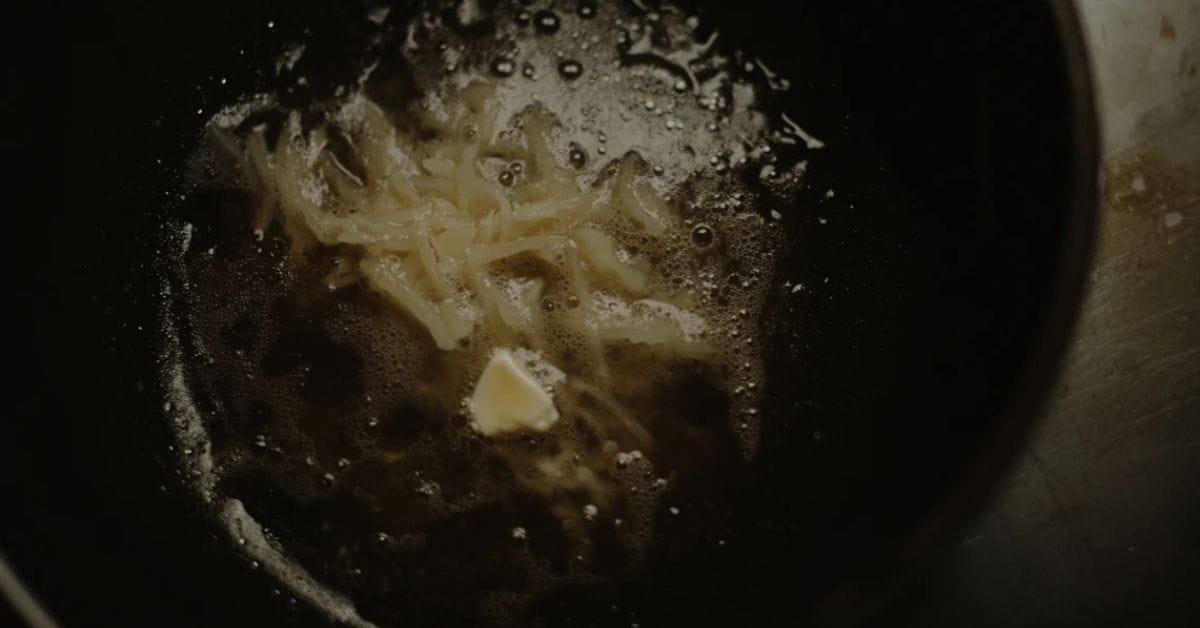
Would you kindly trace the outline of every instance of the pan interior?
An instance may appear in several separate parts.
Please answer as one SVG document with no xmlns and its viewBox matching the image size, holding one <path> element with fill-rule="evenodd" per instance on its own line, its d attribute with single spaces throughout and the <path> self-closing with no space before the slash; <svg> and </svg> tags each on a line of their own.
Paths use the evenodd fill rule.
<svg viewBox="0 0 1200 628">
<path fill-rule="evenodd" d="M 747 50 L 791 85 L 776 95 L 777 108 L 826 145 L 808 160 L 803 187 L 782 215 L 788 243 L 780 249 L 769 283 L 790 288 L 768 293 L 763 306 L 763 390 L 757 452 L 718 468 L 715 495 L 726 478 L 738 481 L 713 511 L 736 514 L 718 536 L 664 535 L 656 561 L 635 579 L 614 575 L 598 583 L 560 588 L 532 612 L 549 622 L 633 611 L 646 624 L 662 618 L 775 617 L 782 599 L 803 614 L 822 594 L 885 554 L 943 494 L 988 436 L 1027 358 L 1047 308 L 1066 227 L 1067 173 L 1071 171 L 1066 85 L 1053 25 L 1042 2 L 1016 2 L 994 7 L 927 6 L 855 11 L 812 2 L 771 4 L 768 11 L 720 3 L 688 6 L 719 33 L 725 50 Z M 294 85 L 295 74 L 275 77 L 275 65 L 303 39 L 307 47 L 296 62 L 314 86 L 344 83 L 379 29 L 366 7 L 285 8 L 260 2 L 219 12 L 184 6 L 171 9 L 168 29 L 159 15 L 111 7 L 98 23 L 146 24 L 139 39 L 115 45 L 108 79 L 128 77 L 125 99 L 97 104 L 97 114 L 113 121 L 112 131 L 80 123 L 77 138 L 109 148 L 114 159 L 82 177 L 96 211 L 82 218 L 78 250 L 96 250 L 95 263 L 69 280 L 79 294 L 94 294 L 95 316 L 81 316 L 71 335 L 86 338 L 72 350 L 98 357 L 77 380 L 96 397 L 129 385 L 115 374 L 138 372 L 149 395 L 130 393 L 103 430 L 79 420 L 80 465 L 96 457 L 91 483 L 185 494 L 126 455 L 118 465 L 96 451 L 164 451 L 166 445 L 128 415 L 162 414 L 162 370 L 141 350 L 162 297 L 162 264 L 177 259 L 183 222 L 194 224 L 193 245 L 200 252 L 206 232 L 193 204 L 177 201 L 187 161 L 213 112 L 250 93 L 275 93 L 299 106 L 314 99 Z M 243 506 L 265 530 L 268 547 L 290 547 L 287 535 L 320 537 L 322 522 L 266 486 L 248 487 Z M 148 501 L 110 517 L 115 530 L 142 530 L 165 546 L 174 534 L 204 537 L 173 502 Z M 159 573 L 163 559 L 150 550 L 123 559 L 141 566 L 108 585 L 99 577 L 82 587 L 100 597 L 145 573 Z M 362 616 L 404 611 L 402 583 L 369 583 L 383 601 L 353 602 Z M 323 573 L 354 568 L 314 555 L 305 564 L 314 581 L 328 584 Z M 387 544 L 373 546 L 365 528 L 357 551 L 374 565 L 389 560 Z M 132 49 L 162 51 L 158 64 L 171 70 L 146 81 L 145 59 Z M 508 19 L 544 8 L 483 4 L 484 13 Z M 571 38 L 577 7 L 554 6 L 564 25 L 555 38 Z M 621 29 L 611 20 L 599 46 L 618 47 Z M 191 584 L 178 584 L 163 606 L 189 599 Z M 212 557 L 180 548 L 173 556 L 211 565 Z M 72 415 L 93 417 L 96 409 L 62 399 Z M 633 3 L 620 9 L 644 24 L 650 15 Z M 83 501 L 91 511 L 122 511 L 102 500 Z M 395 6 L 384 23 L 402 24 L 408 13 Z M 223 503 L 206 508 L 209 514 L 240 515 Z M 240 420 L 197 403 L 205 417 Z M 195 338 L 172 310 L 180 339 Z M 81 236 L 89 231 L 109 234 L 101 244 Z M 549 66 L 540 80 L 557 81 L 557 67 Z M 236 516 L 247 539 L 253 525 Z M 146 580 L 146 589 L 176 586 Z M 247 587 L 269 593 L 276 583 Z M 34 583 L 52 577 L 33 569 Z M 456 3 L 447 20 L 462 16 Z"/>
</svg>

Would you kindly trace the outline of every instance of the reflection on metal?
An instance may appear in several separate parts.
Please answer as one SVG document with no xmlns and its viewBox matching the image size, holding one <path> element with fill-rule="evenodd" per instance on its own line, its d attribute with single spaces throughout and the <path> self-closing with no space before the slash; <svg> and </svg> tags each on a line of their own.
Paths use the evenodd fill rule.
<svg viewBox="0 0 1200 628">
<path fill-rule="evenodd" d="M 908 613 L 914 626 L 984 625 L 1191 625 L 1194 619 L 1195 582 L 1200 569 L 1200 432 L 1200 69 L 1200 3 L 1195 0 L 1143 0 L 1136 2 L 1077 0 L 1095 71 L 1104 150 L 1104 189 L 1096 253 L 1090 272 L 1090 286 L 1063 373 L 1038 434 L 1009 475 L 991 508 L 967 531 L 926 588 L 927 597 Z"/>
<path fill-rule="evenodd" d="M 25 586 L 11 569 L 4 557 L 0 554 L 0 592 L 4 595 L 20 617 L 32 628 L 56 628 L 60 625 L 48 614 L 39 602 Z"/>
</svg>

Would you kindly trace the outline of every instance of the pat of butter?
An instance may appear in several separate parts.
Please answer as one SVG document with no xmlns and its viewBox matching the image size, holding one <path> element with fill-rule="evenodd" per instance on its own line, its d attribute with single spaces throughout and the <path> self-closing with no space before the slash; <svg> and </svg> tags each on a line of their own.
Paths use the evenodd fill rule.
<svg viewBox="0 0 1200 628">
<path fill-rule="evenodd" d="M 535 379 L 516 362 L 509 351 L 501 349 L 495 352 L 482 374 L 469 401 L 469 406 L 475 426 L 485 435 L 490 435 L 527 429 L 546 431 L 558 421 L 559 415 L 550 396 Z"/>
</svg>

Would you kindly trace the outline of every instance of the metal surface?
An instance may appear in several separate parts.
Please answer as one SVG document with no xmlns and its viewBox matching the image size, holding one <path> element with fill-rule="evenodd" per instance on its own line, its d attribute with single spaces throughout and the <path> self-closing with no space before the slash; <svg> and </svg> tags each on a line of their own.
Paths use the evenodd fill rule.
<svg viewBox="0 0 1200 628">
<path fill-rule="evenodd" d="M 0 593 L 4 596 L 3 600 L 12 607 L 11 612 L 0 602 L 0 626 L 5 625 L 5 621 L 16 622 L 18 616 L 32 628 L 57 628 L 58 624 L 53 620 L 33 594 L 28 590 L 6 562 L 2 554 L 0 554 Z"/>
<path fill-rule="evenodd" d="M 1079 2 L 1096 70 L 1104 144 L 1105 189 L 1098 246 L 1082 316 L 1066 366 L 1041 427 L 987 509 L 925 583 L 923 590 L 894 611 L 917 626 L 1115 625 L 1194 626 L 1200 614 L 1200 75 L 1200 2 L 1193 0 L 1083 0 Z"/>
</svg>

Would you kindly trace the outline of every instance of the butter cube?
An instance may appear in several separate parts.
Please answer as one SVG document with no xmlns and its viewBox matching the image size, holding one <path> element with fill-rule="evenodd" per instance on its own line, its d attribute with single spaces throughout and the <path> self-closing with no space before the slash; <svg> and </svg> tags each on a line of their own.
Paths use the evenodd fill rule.
<svg viewBox="0 0 1200 628">
<path fill-rule="evenodd" d="M 481 375 L 468 404 L 474 424 L 481 433 L 488 436 L 527 429 L 542 432 L 551 428 L 560 417 L 550 396 L 534 378 L 516 362 L 508 350 L 501 349 L 495 352 Z"/>
</svg>

